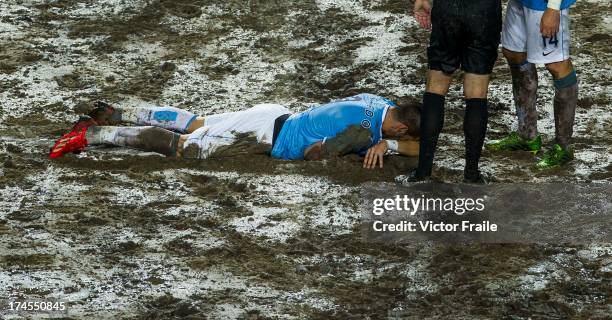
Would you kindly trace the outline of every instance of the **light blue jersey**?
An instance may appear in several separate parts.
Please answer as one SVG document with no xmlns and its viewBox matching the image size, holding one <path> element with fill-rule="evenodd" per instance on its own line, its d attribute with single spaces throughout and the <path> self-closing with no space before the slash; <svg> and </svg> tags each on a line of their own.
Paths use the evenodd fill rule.
<svg viewBox="0 0 612 320">
<path fill-rule="evenodd" d="M 531 9 L 540 11 L 544 11 L 547 9 L 548 1 L 546 0 L 519 0 L 523 5 L 524 6 Z M 560 10 L 563 10 L 568 8 L 573 5 L 576 1 L 577 0 L 562 0 Z"/>
<path fill-rule="evenodd" d="M 304 152 L 307 147 L 319 141 L 334 137 L 353 125 L 358 125 L 371 131 L 371 142 L 368 148 L 379 142 L 382 138 L 382 125 L 387 109 L 395 104 L 389 100 L 382 97 L 370 94 L 361 94 L 354 96 L 315 107 L 289 117 L 282 128 L 271 152 L 272 157 L 289 160 L 300 160 L 304 158 Z"/>
</svg>

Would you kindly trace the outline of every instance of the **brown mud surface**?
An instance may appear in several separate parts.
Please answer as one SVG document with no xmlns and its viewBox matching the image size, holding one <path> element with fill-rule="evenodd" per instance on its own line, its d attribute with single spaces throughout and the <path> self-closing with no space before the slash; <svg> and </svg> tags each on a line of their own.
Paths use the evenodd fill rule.
<svg viewBox="0 0 612 320">
<path fill-rule="evenodd" d="M 386 184 L 416 165 L 416 158 L 386 157 L 384 169 L 364 170 L 359 156 L 304 162 L 275 161 L 261 152 L 248 156 L 223 153 L 206 160 L 176 160 L 119 148 L 95 148 L 51 162 L 46 156 L 51 143 L 97 99 L 124 106 L 171 105 L 202 115 L 241 110 L 262 102 L 280 103 L 297 112 L 316 104 L 366 91 L 396 100 L 421 101 L 426 65 L 425 48 L 428 36 L 410 16 L 412 1 L 237 0 L 99 0 L 9 0 L 0 2 L 0 289 L 0 301 L 58 299 L 69 303 L 67 318 L 192 319 L 420 319 L 424 318 L 503 319 L 606 319 L 611 312 L 612 247 L 608 244 L 581 245 L 525 244 L 447 246 L 428 242 L 399 246 L 368 243 L 357 231 L 361 212 L 357 211 L 365 183 Z M 543 182 L 609 184 L 612 180 L 611 52 L 609 47 L 611 18 L 610 1 L 580 1 L 572 11 L 572 56 L 580 77 L 581 93 L 576 117 L 574 162 L 561 169 L 545 172 L 534 170 L 534 157 L 527 153 L 483 154 L 482 167 L 501 183 L 522 182 L 537 184 Z M 461 181 L 463 162 L 463 108 L 460 81 L 454 82 L 447 100 L 445 126 L 436 156 L 435 178 L 452 183 Z M 499 58 L 491 87 L 489 139 L 496 139 L 516 127 L 508 67 Z M 539 67 L 539 128 L 548 143 L 554 136 L 551 80 L 543 67 Z M 46 318 L 44 314 L 13 314 L 0 308 L 0 318 Z"/>
</svg>

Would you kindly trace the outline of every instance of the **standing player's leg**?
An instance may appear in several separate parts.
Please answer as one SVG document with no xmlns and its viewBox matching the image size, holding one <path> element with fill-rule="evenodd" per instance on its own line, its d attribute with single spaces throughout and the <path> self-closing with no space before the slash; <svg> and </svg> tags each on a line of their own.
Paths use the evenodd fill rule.
<svg viewBox="0 0 612 320">
<path fill-rule="evenodd" d="M 466 154 L 464 174 L 464 181 L 471 183 L 480 183 L 485 182 L 479 170 L 479 162 L 487 129 L 488 117 L 488 102 L 487 98 L 490 75 L 497 58 L 501 27 L 501 1 L 475 0 L 463 7 L 462 17 L 465 28 L 466 47 L 462 50 L 461 67 L 466 72 L 464 80 L 464 93 L 466 104 L 466 108 L 464 120 L 465 148 Z"/>
<path fill-rule="evenodd" d="M 490 78 L 490 74 L 482 74 L 466 73 L 464 77 L 464 94 L 466 105 L 463 128 L 465 137 L 465 160 L 464 177 L 467 182 L 479 182 L 482 178 L 479 171 L 479 161 L 487 129 L 488 117 L 488 107 L 487 103 L 488 87 Z"/>
<path fill-rule="evenodd" d="M 423 106 L 420 125 L 420 135 L 419 158 L 418 166 L 413 177 L 420 179 L 431 176 L 435 151 L 439 137 L 443 127 L 444 121 L 444 113 L 445 97 L 448 91 L 452 78 L 450 75 L 439 70 L 430 69 L 427 74 L 426 91 L 423 98 Z"/>
<path fill-rule="evenodd" d="M 533 63 L 543 63 L 554 78 L 555 97 L 553 102 L 556 134 L 555 145 L 545 153 L 541 161 L 537 162 L 537 167 L 543 169 L 559 166 L 564 164 L 572 159 L 570 148 L 570 141 L 573 131 L 574 119 L 578 93 L 578 83 L 576 73 L 570 59 L 570 29 L 569 8 L 559 11 L 559 29 L 557 33 L 545 38 L 540 31 L 540 26 L 545 12 L 524 7 L 524 11 L 527 24 L 527 50 L 528 60 Z"/>
<path fill-rule="evenodd" d="M 555 94 L 554 99 L 554 112 L 556 135 L 556 142 L 565 149 L 569 149 L 570 140 L 573 133 L 573 127 L 576 107 L 578 94 L 578 86 L 576 73 L 570 60 L 569 59 L 560 62 L 548 64 L 545 66 L 552 75 L 554 79 Z"/>
<path fill-rule="evenodd" d="M 461 30 L 461 24 L 454 13 L 461 4 L 454 0 L 438 0 L 433 3 L 431 15 L 432 30 L 429 45 L 427 49 L 428 65 L 426 88 L 423 98 L 423 106 L 421 115 L 419 156 L 418 167 L 410 172 L 407 177 L 398 176 L 398 179 L 407 182 L 414 182 L 426 179 L 431 176 L 435 151 L 439 136 L 442 130 L 444 122 L 444 112 L 445 98 L 452 80 L 452 75 L 460 65 L 459 53 L 461 44 L 460 36 Z"/>
<path fill-rule="evenodd" d="M 517 145 L 505 149 L 522 149 L 526 147 L 533 151 L 537 151 L 541 146 L 541 140 L 537 133 L 537 121 L 538 115 L 536 107 L 537 97 L 538 78 L 536 66 L 526 60 L 527 56 L 526 52 L 515 52 L 503 47 L 502 51 L 508 63 L 511 72 L 513 95 L 516 111 L 518 123 L 518 135 L 525 144 Z M 530 144 L 529 141 L 538 138 L 539 144 Z"/>
<path fill-rule="evenodd" d="M 564 164 L 570 161 L 573 157 L 573 153 L 570 147 L 571 138 L 573 134 L 573 130 L 578 94 L 578 83 L 576 73 L 569 59 L 556 63 L 546 64 L 546 67 L 553 76 L 555 92 L 553 104 L 554 111 L 555 131 L 555 144 L 545 153 L 540 161 L 535 165 L 541 169 L 546 169 L 556 167 Z"/>
<path fill-rule="evenodd" d="M 516 0 L 510 0 L 507 7 L 507 11 L 502 33 L 502 52 L 508 63 L 511 72 L 513 95 L 519 129 L 503 139 L 490 142 L 486 147 L 490 150 L 494 151 L 505 150 L 528 150 L 534 152 L 540 151 L 541 145 L 541 139 L 537 132 L 537 120 L 538 116 L 536 108 L 538 78 L 535 64 L 527 61 L 527 25 L 522 4 Z"/>
</svg>

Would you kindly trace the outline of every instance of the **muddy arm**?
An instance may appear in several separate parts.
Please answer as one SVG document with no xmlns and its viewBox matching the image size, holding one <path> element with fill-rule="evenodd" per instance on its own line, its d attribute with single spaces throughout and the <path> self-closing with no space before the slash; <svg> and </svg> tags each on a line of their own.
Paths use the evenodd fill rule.
<svg viewBox="0 0 612 320">
<path fill-rule="evenodd" d="M 351 125 L 334 137 L 330 137 L 325 140 L 314 143 L 304 150 L 304 160 L 319 160 L 323 158 L 330 158 L 337 157 L 352 153 L 355 153 L 368 147 L 371 143 L 371 133 L 369 130 L 357 125 Z"/>
<path fill-rule="evenodd" d="M 371 143 L 371 132 L 367 129 L 357 125 L 351 125 L 343 131 L 338 134 L 334 137 L 329 137 L 322 143 L 321 150 L 321 156 L 324 158 L 336 157 L 358 152 L 368 147 Z"/>
</svg>

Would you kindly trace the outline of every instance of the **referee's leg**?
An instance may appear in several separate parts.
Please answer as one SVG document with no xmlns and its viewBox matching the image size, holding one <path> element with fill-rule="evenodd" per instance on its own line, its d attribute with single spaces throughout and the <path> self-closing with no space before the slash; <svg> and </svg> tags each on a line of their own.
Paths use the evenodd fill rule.
<svg viewBox="0 0 612 320">
<path fill-rule="evenodd" d="M 457 19 L 457 15 L 453 14 L 461 4 L 455 0 L 434 1 L 431 15 L 432 31 L 427 52 L 429 70 L 427 74 L 426 88 L 423 98 L 423 107 L 421 115 L 420 130 L 419 160 L 417 169 L 409 174 L 408 181 L 419 181 L 431 176 L 435 151 L 439 135 L 443 129 L 445 97 L 449 89 L 454 71 L 460 67 L 460 43 L 461 23 Z"/>
<path fill-rule="evenodd" d="M 414 178 L 418 180 L 431 176 L 435 151 L 439 136 L 442 130 L 444 122 L 444 110 L 445 98 L 452 80 L 452 75 L 439 70 L 429 69 L 427 75 L 426 90 L 423 99 L 423 107 L 421 116 L 420 129 L 419 162 L 415 173 Z"/>
<path fill-rule="evenodd" d="M 488 102 L 487 98 L 490 75 L 498 55 L 498 50 L 502 26 L 501 13 L 501 1 L 480 0 L 471 2 L 462 13 L 463 21 L 466 28 L 466 36 L 469 40 L 462 52 L 462 68 L 466 73 L 464 77 L 464 94 L 466 105 L 463 127 L 465 138 L 465 157 L 464 182 L 479 183 L 485 182 L 479 170 L 479 162 L 487 129 L 488 119 Z"/>
<path fill-rule="evenodd" d="M 464 93 L 466 104 L 466 108 L 464 118 L 465 152 L 465 160 L 464 179 L 468 182 L 478 182 L 480 179 L 479 162 L 486 133 L 488 120 L 488 107 L 487 98 L 490 74 L 482 74 L 466 73 L 464 77 Z"/>
</svg>

